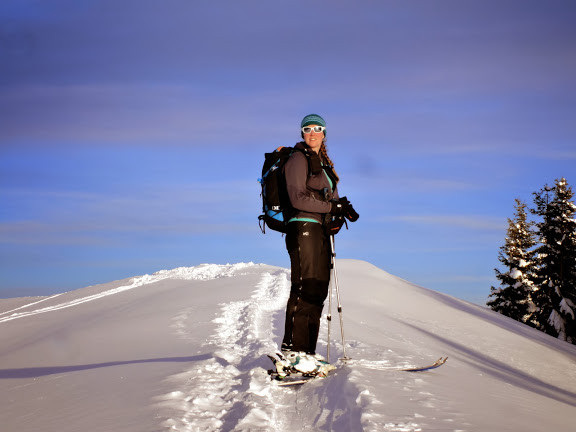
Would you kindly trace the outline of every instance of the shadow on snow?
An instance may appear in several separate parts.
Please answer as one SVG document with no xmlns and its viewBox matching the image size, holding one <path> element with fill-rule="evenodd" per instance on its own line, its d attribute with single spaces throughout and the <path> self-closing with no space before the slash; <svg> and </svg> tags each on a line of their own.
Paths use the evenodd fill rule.
<svg viewBox="0 0 576 432">
<path fill-rule="evenodd" d="M 34 367 L 22 368 L 0 369 L 0 379 L 36 378 L 43 376 L 101 368 L 119 366 L 131 364 L 154 363 L 159 363 L 168 362 L 179 363 L 194 362 L 206 360 L 213 358 L 213 354 L 204 354 L 195 356 L 173 357 L 119 361 L 79 365 L 59 366 Z"/>
</svg>

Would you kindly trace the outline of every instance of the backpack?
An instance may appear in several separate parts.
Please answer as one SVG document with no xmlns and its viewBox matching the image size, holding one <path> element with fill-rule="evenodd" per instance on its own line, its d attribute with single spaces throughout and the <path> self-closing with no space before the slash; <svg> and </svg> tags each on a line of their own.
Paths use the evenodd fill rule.
<svg viewBox="0 0 576 432">
<path fill-rule="evenodd" d="M 286 233 L 286 224 L 294 210 L 292 207 L 288 196 L 283 168 L 290 157 L 296 151 L 300 151 L 306 155 L 308 162 L 310 157 L 306 151 L 291 147 L 280 147 L 273 152 L 269 153 L 265 153 L 265 158 L 262 170 L 262 176 L 259 180 L 262 188 L 261 196 L 263 205 L 262 209 L 263 213 L 258 217 L 260 228 L 264 234 L 266 226 L 271 229 L 282 233 Z"/>
</svg>

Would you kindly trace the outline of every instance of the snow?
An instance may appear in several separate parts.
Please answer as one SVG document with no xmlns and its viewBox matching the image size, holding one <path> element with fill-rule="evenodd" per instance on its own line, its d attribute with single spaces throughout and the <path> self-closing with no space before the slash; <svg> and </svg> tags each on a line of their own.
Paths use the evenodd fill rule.
<svg viewBox="0 0 576 432">
<path fill-rule="evenodd" d="M 575 318 L 574 314 L 574 310 L 575 306 L 570 300 L 571 299 L 563 298 L 562 299 L 559 304 L 560 308 L 561 311 L 566 315 L 570 315 L 573 319 Z"/>
<path fill-rule="evenodd" d="M 406 282 L 360 260 L 338 260 L 338 271 L 346 339 L 346 353 L 353 361 L 340 367 L 328 377 L 299 387 L 277 387 L 265 372 L 272 365 L 265 355 L 276 350 L 282 336 L 284 308 L 289 289 L 288 270 L 262 264 L 245 263 L 177 268 L 43 298 L 0 300 L 0 423 L 3 430 L 59 432 L 148 431 L 440 431 L 572 431 L 576 412 L 576 347 L 551 337 L 487 309 Z M 422 373 L 399 372 L 395 367 L 425 365 L 445 355 L 450 360 L 439 369 Z M 333 309 L 331 357 L 342 355 L 337 312 Z M 326 319 L 319 342 L 319 352 L 326 354 Z"/>
</svg>

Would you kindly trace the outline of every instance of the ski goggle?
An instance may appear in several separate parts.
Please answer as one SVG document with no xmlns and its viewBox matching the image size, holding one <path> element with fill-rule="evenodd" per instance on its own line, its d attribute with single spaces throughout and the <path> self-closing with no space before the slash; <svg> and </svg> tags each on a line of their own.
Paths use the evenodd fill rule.
<svg viewBox="0 0 576 432">
<path fill-rule="evenodd" d="M 306 126 L 301 129 L 304 134 L 308 134 L 312 132 L 313 130 L 315 133 L 319 133 L 324 132 L 324 131 L 326 128 L 322 126 L 313 126 L 315 127 Z"/>
</svg>

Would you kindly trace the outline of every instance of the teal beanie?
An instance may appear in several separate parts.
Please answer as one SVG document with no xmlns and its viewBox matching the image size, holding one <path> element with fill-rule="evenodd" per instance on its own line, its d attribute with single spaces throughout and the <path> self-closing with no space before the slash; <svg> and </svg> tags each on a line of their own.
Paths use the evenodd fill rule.
<svg viewBox="0 0 576 432">
<path fill-rule="evenodd" d="M 320 116 L 316 114 L 310 114 L 306 116 L 302 120 L 301 124 L 301 128 L 312 124 L 319 125 L 325 127 L 326 127 L 326 123 L 324 119 Z"/>
</svg>

